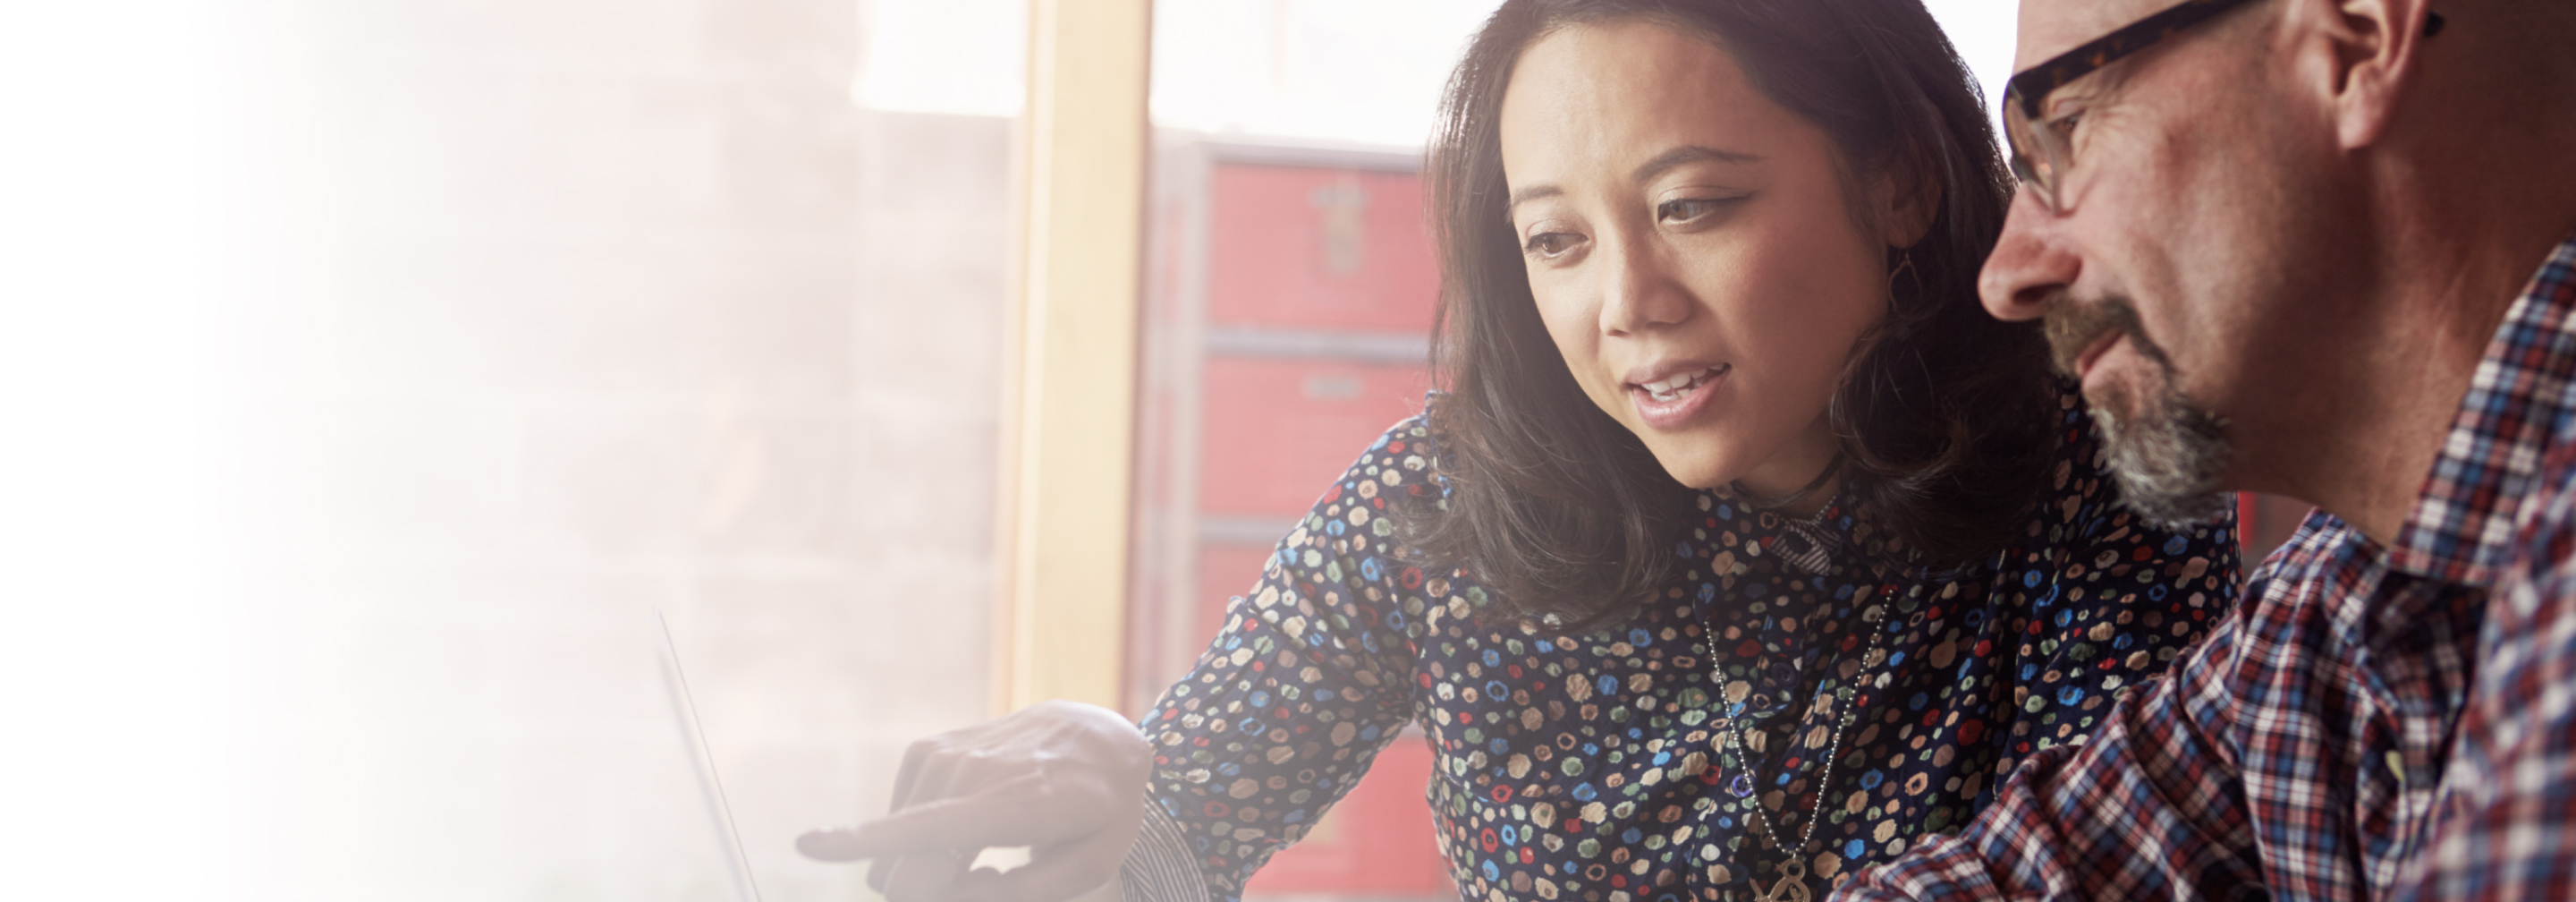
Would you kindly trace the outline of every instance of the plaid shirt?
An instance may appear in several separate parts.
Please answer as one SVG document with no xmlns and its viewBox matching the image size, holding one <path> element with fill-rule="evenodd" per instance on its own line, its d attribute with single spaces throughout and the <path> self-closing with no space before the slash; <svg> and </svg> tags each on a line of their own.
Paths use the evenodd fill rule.
<svg viewBox="0 0 2576 902">
<path fill-rule="evenodd" d="M 2576 875 L 2576 575 L 2564 566 L 2576 541 L 2576 405 L 2575 240 L 2561 244 L 2506 316 L 2480 363 L 2431 474 L 2393 545 L 2383 548 L 2337 518 L 2317 512 L 2248 579 L 2244 603 L 2162 678 L 2129 693 L 2087 743 L 2031 757 L 2000 790 L 1992 806 L 1957 837 L 1926 836 L 1905 858 L 1863 873 L 1835 897 L 1849 899 L 2379 899 L 2415 890 L 2428 898 L 2570 898 Z M 2462 727 L 2458 764 L 2446 768 L 2454 725 Z M 2488 588 L 2501 586 L 2502 598 L 2489 622 Z"/>
<path fill-rule="evenodd" d="M 2516 539 L 2516 552 L 2489 611 L 2481 640 L 2480 668 L 2460 729 L 2453 761 L 2444 778 L 2441 825 L 2410 898 L 2479 900 L 2576 899 L 2576 425 L 2561 420 L 2550 436 L 2537 498 Z M 2576 306 L 2576 242 L 2559 247 L 2526 296 L 2541 296 L 2535 305 L 2563 311 Z M 2561 362 L 2576 354 L 2576 334 L 2553 329 L 2523 342 L 2533 356 Z"/>
</svg>

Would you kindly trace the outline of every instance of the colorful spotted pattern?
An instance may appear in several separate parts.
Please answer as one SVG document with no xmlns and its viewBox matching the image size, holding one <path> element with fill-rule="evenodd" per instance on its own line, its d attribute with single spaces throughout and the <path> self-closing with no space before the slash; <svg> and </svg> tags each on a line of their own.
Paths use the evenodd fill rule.
<svg viewBox="0 0 2576 902">
<path fill-rule="evenodd" d="M 1463 898 L 1652 902 L 1747 899 L 1772 882 L 1784 858 L 1753 814 L 1758 807 L 1793 844 L 1814 816 L 1814 835 L 1797 851 L 1818 897 L 1862 865 L 1893 857 L 1926 831 L 1955 831 L 1981 806 L 1999 775 L 2032 750 L 2081 740 L 2116 693 L 2157 672 L 2221 613 L 2239 577 L 2232 521 L 2181 533 L 2144 528 L 2119 506 L 2079 404 L 2069 396 L 2050 496 L 2015 547 L 1953 572 L 1925 573 L 1838 504 L 1805 536 L 1827 547 L 1821 572 L 1808 572 L 1777 550 L 1803 537 L 1712 492 L 1695 501 L 1704 514 L 1673 549 L 1691 563 L 1660 600 L 1598 634 L 1566 636 L 1486 612 L 1489 592 L 1466 575 L 1431 573 L 1400 563 L 1391 506 L 1439 504 L 1436 449 L 1419 417 L 1391 429 L 1325 495 L 1280 546 L 1252 594 L 1235 599 L 1223 630 L 1192 673 L 1171 688 L 1142 724 L 1159 751 L 1152 796 L 1185 832 L 1218 902 L 1238 899 L 1244 881 L 1359 779 L 1376 753 L 1414 723 L 1437 754 L 1428 800 Z M 1856 711 L 1828 786 L 1817 783 L 1844 712 Z M 1746 750 L 1725 726 L 1740 717 Z"/>
</svg>

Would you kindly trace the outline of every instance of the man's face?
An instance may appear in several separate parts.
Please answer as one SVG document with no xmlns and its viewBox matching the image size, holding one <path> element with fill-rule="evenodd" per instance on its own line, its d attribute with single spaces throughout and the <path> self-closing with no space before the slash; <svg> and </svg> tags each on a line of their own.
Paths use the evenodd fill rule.
<svg viewBox="0 0 2576 902">
<path fill-rule="evenodd" d="M 2316 343 L 2290 313 L 2301 305 L 2286 288 L 2302 280 L 2295 236 L 2309 234 L 2308 177 L 2287 164 L 2301 155 L 2282 138 L 2299 132 L 2282 124 L 2299 114 L 2268 103 L 2263 19 L 2277 4 L 2257 3 L 2228 12 L 2048 93 L 2034 121 L 2066 127 L 2072 152 L 2052 212 L 2027 190 L 2017 199 L 1980 283 L 1987 309 L 2005 320 L 2042 319 L 2060 367 L 2082 382 L 2130 506 L 2153 519 L 2186 522 L 2223 513 L 2225 487 L 2249 444 L 2244 422 L 2279 393 L 2250 390 L 2298 367 L 2292 346 Z M 2024 0 L 2015 70 L 2029 68 L 2168 6 L 2174 0 Z"/>
</svg>

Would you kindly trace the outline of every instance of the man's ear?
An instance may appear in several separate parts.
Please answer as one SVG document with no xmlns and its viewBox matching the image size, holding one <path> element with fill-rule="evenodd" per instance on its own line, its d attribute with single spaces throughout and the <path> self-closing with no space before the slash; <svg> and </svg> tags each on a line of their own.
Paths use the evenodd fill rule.
<svg viewBox="0 0 2576 902">
<path fill-rule="evenodd" d="M 2303 74 L 2321 74 L 2328 109 L 2334 120 L 2339 146 L 2348 150 L 2371 146 L 2384 137 L 2404 88 L 2417 76 L 2431 0 L 2299 0 L 2291 17 L 2300 42 L 2319 52 L 2310 60 L 2327 68 L 2322 74 L 2302 66 Z"/>
</svg>

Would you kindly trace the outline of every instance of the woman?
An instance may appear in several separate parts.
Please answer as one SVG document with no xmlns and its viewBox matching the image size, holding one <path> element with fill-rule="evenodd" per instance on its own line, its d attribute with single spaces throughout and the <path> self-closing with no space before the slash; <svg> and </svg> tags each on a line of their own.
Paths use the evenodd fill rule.
<svg viewBox="0 0 2576 902">
<path fill-rule="evenodd" d="M 2081 737 L 2116 690 L 2156 673 L 2232 596 L 2238 565 L 2228 524 L 2159 529 L 2120 508 L 2078 399 L 2049 375 L 2039 333 L 1984 316 L 1973 287 L 2009 195 L 1966 71 L 1916 0 L 1510 0 L 1483 27 L 1452 82 L 1430 168 L 1446 278 L 1437 361 L 1446 392 L 1372 446 L 1289 537 L 1199 664 L 1143 721 L 1144 742 L 1111 715 L 1052 705 L 915 746 L 890 817 L 849 833 L 809 835 L 808 851 L 836 856 L 1035 843 L 1029 868 L 966 877 L 963 856 L 903 856 L 878 873 L 890 898 L 1057 899 L 1105 880 L 1124 859 L 1129 895 L 1234 898 L 1249 875 L 1337 799 L 1406 723 L 1419 724 L 1438 755 L 1430 794 L 1441 844 L 1466 899 L 1806 899 L 1927 832 L 1958 828 L 2018 757 Z"/>
</svg>

